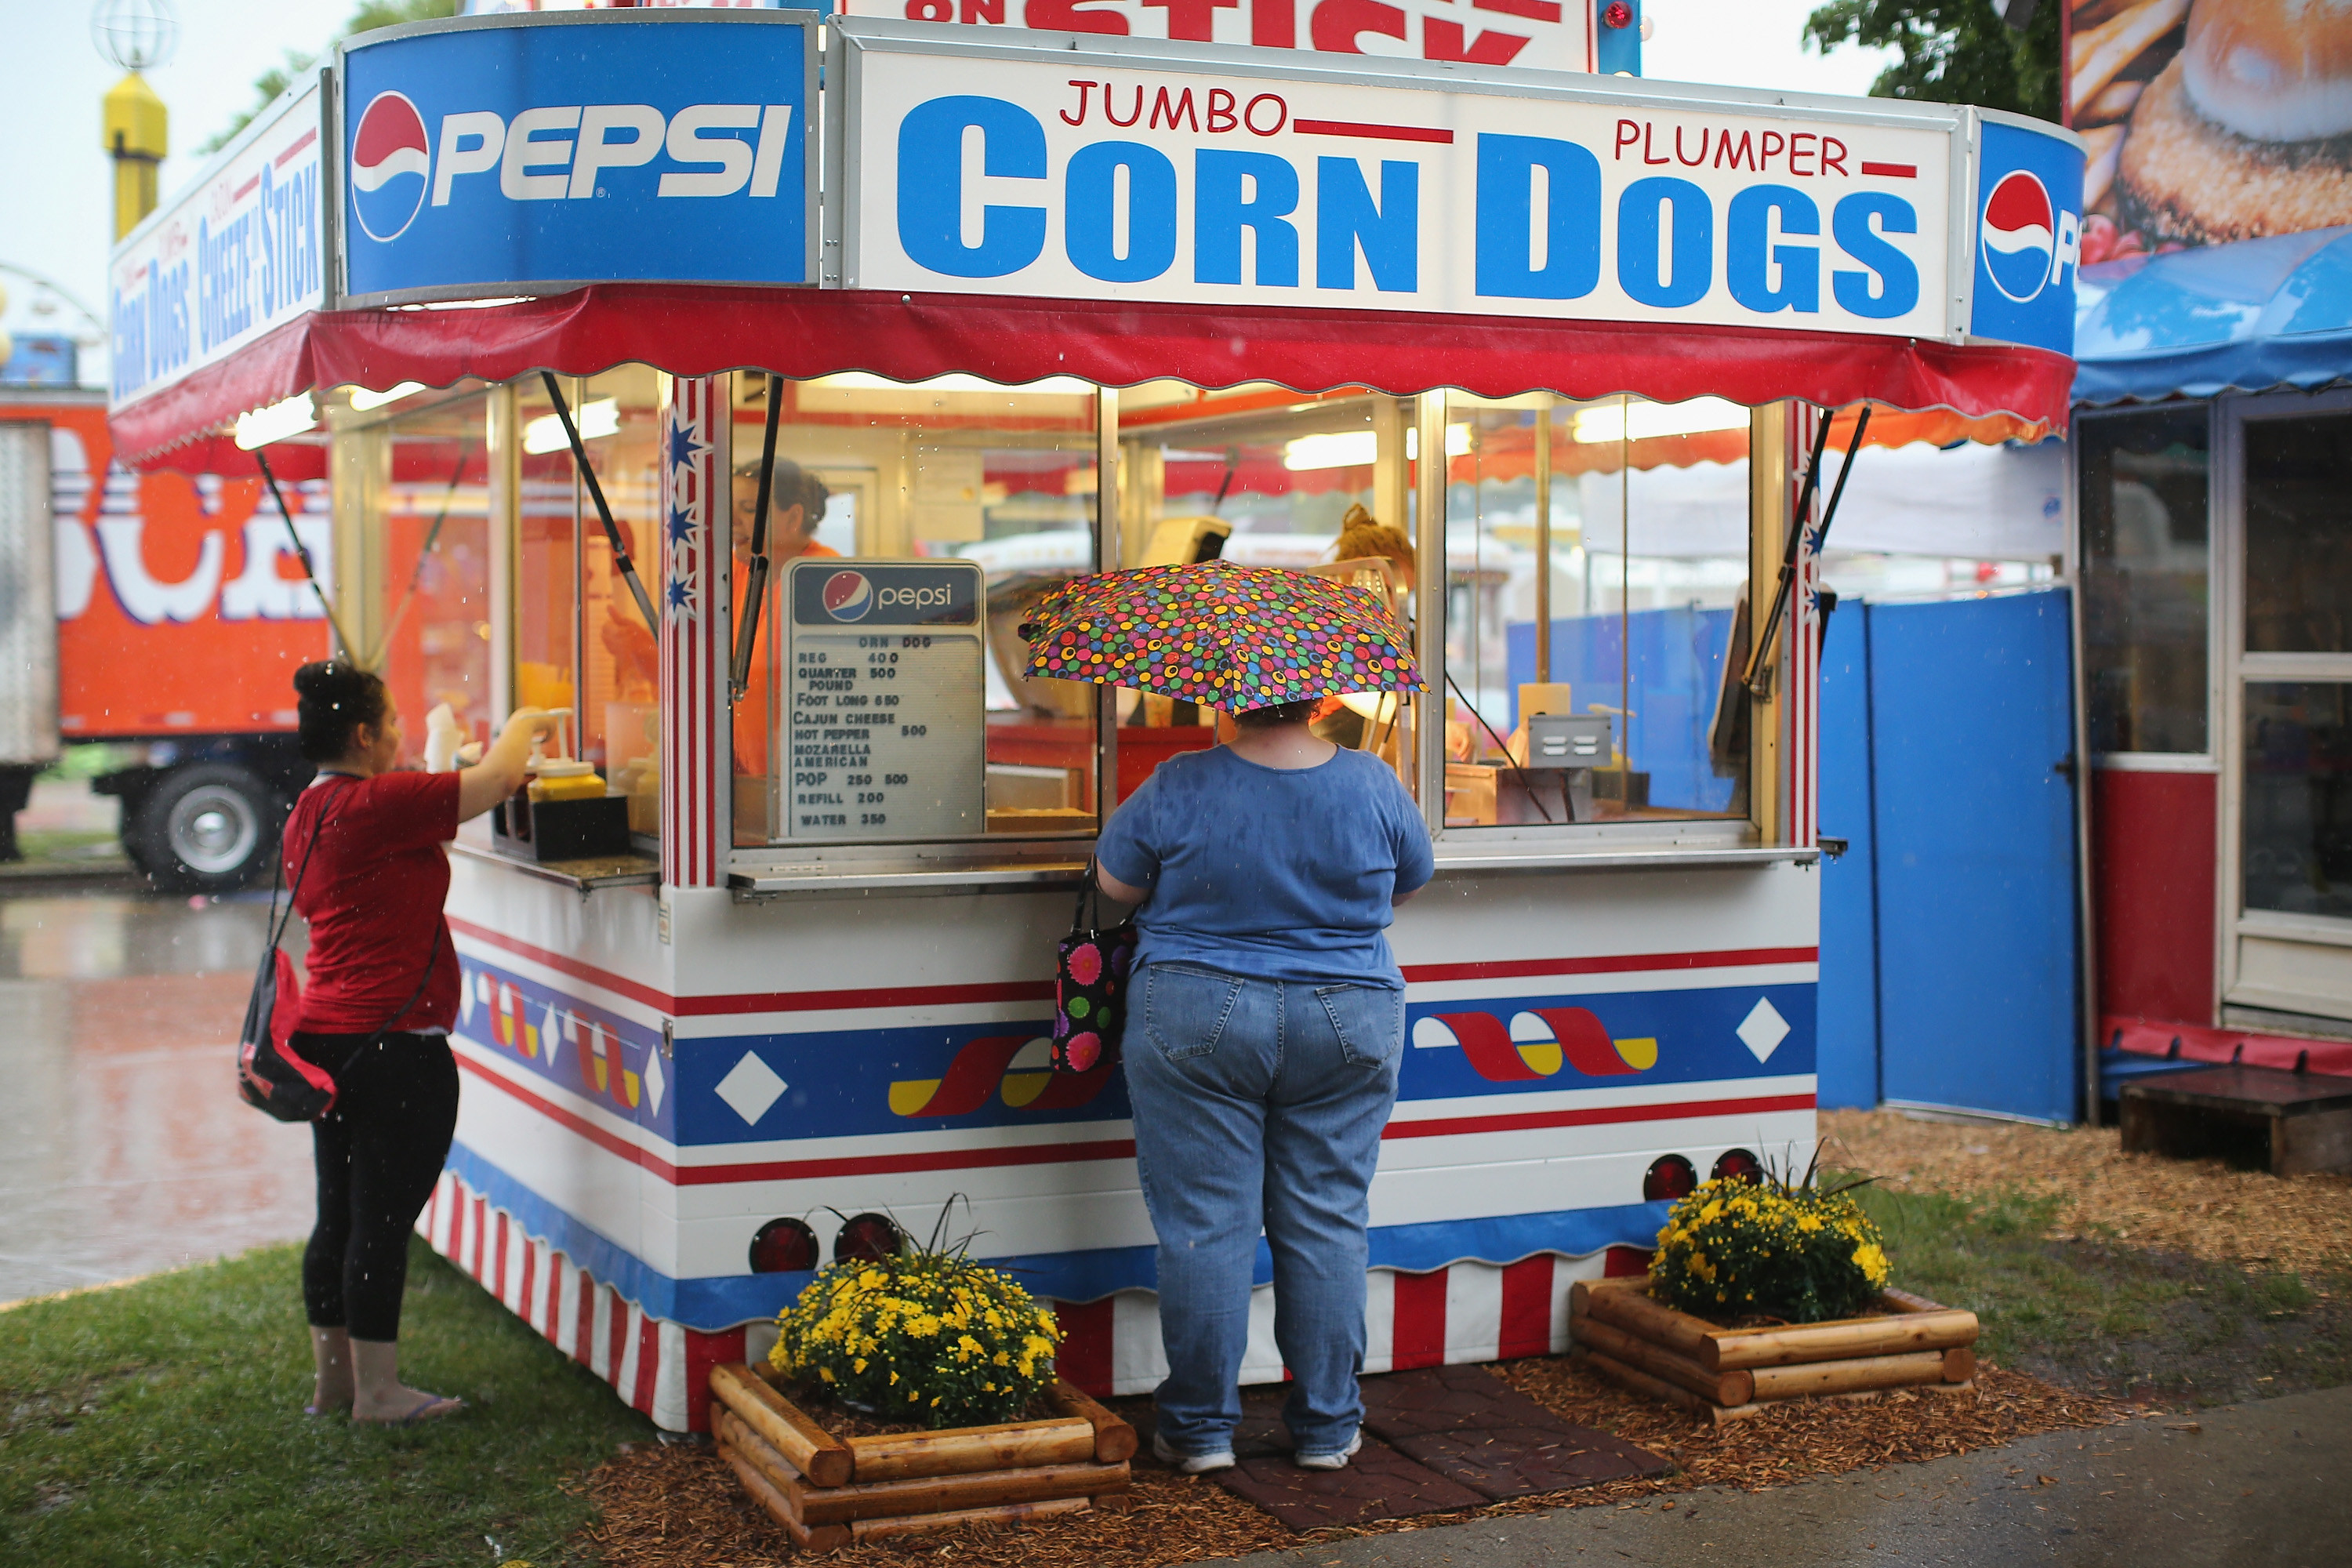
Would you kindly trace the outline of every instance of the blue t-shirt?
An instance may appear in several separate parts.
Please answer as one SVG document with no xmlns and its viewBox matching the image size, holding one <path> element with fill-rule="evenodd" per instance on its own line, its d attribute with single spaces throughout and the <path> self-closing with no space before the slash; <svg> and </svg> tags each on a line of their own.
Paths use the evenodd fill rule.
<svg viewBox="0 0 2352 1568">
<path fill-rule="evenodd" d="M 1319 766 L 1291 771 L 1261 766 L 1222 746 L 1170 757 L 1117 811 L 1098 839 L 1097 858 L 1113 878 L 1152 891 L 1136 915 L 1141 934 L 1136 963 L 1186 961 L 1234 973 L 1271 980 L 1403 985 L 1385 937 L 1394 897 L 1422 888 L 1434 872 L 1427 825 L 1393 772 L 1371 754 L 1343 749 Z"/>
</svg>

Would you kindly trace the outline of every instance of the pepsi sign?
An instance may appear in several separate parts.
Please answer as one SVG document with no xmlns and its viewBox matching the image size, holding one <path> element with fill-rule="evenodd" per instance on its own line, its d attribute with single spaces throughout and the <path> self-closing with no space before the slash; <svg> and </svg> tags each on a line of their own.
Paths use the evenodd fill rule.
<svg viewBox="0 0 2352 1568">
<path fill-rule="evenodd" d="M 423 208 L 430 168 L 431 144 L 420 110 L 404 94 L 388 89 L 372 100 L 357 118 L 348 174 L 355 226 L 367 239 L 386 244 L 402 236 Z"/>
<path fill-rule="evenodd" d="M 844 287 L 874 289 L 1629 321 L 1942 338 L 1958 333 L 1951 194 L 1965 173 L 1964 109 L 1887 100 L 1797 100 L 1725 88 L 1696 100 L 1636 83 L 1526 71 L 1471 86 L 1444 68 L 1397 58 L 1348 71 L 1218 46 L 1177 42 L 1095 54 L 1078 38 L 1013 31 L 971 43 L 974 32 L 850 18 L 835 24 L 844 90 L 827 95 L 854 162 L 838 218 Z"/>
<path fill-rule="evenodd" d="M 817 236 L 814 216 L 814 13 L 660 10 L 479 16 L 372 32 L 342 48 L 343 288 L 350 305 L 543 293 L 598 281 L 648 280 L 772 285 L 813 282 Z"/>
<path fill-rule="evenodd" d="M 1978 336 L 2029 344 L 2071 355 L 2080 243 L 2084 154 L 2071 134 L 2033 122 L 1985 113 L 1981 121 L 1971 332 Z"/>
<path fill-rule="evenodd" d="M 815 629 L 858 626 L 972 626 L 978 625 L 979 574 L 969 565 L 859 562 L 819 571 L 814 562 L 803 560 L 793 574 L 793 618 L 796 624 Z"/>
</svg>

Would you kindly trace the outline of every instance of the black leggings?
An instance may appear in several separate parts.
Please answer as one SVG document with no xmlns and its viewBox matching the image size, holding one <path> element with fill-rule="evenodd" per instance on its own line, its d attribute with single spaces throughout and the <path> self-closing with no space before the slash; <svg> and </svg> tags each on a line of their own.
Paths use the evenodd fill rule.
<svg viewBox="0 0 2352 1568">
<path fill-rule="evenodd" d="M 453 1137 L 459 1093 L 457 1070 L 446 1038 L 399 1032 L 381 1036 L 296 1034 L 296 1049 L 327 1068 L 339 1086 L 335 1110 L 313 1123 L 319 1215 L 303 1258 L 303 1289 L 309 1322 L 317 1327 L 346 1327 L 353 1338 L 383 1342 L 397 1339 L 410 1233 L 437 1181 Z"/>
</svg>

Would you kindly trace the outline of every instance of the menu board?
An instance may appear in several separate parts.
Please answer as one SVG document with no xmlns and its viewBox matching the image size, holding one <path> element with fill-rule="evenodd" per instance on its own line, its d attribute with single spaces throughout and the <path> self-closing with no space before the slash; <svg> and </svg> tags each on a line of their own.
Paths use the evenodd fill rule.
<svg viewBox="0 0 2352 1568">
<path fill-rule="evenodd" d="M 805 841 L 868 841 L 976 835 L 984 831 L 983 574 L 976 563 L 801 559 L 791 562 L 785 581 L 787 679 L 782 683 L 786 838 Z"/>
</svg>

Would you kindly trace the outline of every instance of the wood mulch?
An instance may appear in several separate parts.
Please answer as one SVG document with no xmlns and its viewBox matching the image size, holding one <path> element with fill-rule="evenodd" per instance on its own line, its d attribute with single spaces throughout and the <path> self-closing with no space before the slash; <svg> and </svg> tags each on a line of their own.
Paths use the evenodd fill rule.
<svg viewBox="0 0 2352 1568">
<path fill-rule="evenodd" d="M 854 1547 L 825 1559 L 845 1568 L 878 1568 L 919 1557 L 982 1568 L 1137 1568 L 1236 1556 L 1317 1541 L 1538 1512 L 1562 1507 L 1623 1505 L 1712 1485 L 1756 1490 L 1880 1465 L 1938 1458 L 2052 1430 L 2106 1426 L 2133 1413 L 2125 1406 L 1993 1367 L 1981 1368 L 1976 1393 L 1944 1394 L 1896 1393 L 1875 1402 L 1797 1401 L 1720 1428 L 1622 1391 L 1565 1357 L 1500 1363 L 1496 1374 L 1573 1423 L 1612 1433 L 1674 1459 L 1676 1468 L 1659 1479 L 1630 1480 L 1498 1503 L 1481 1509 L 1297 1535 L 1216 1484 L 1138 1464 L 1133 1513 L 1091 1512 L 1013 1531 L 982 1527 Z M 587 1479 L 600 1515 L 586 1535 L 609 1568 L 754 1568 L 797 1556 L 782 1531 L 748 1500 L 732 1473 L 707 1447 L 646 1445 L 605 1463 Z M 1123 1412 L 1137 1414 L 1146 1402 L 1119 1401 Z"/>
<path fill-rule="evenodd" d="M 2352 1266 L 2352 1175 L 2312 1174 L 2282 1179 L 2259 1171 L 2232 1170 L 2218 1160 L 2190 1161 L 2121 1152 L 2119 1130 L 1928 1121 L 1885 1110 L 1823 1111 L 1820 1118 L 1824 1163 L 1870 1173 L 1891 1190 L 1970 1195 L 2007 1190 L 2062 1199 L 2049 1238 L 2122 1241 L 2133 1247 L 2181 1251 L 2205 1260 L 2320 1274 L 2341 1274 Z"/>
</svg>

